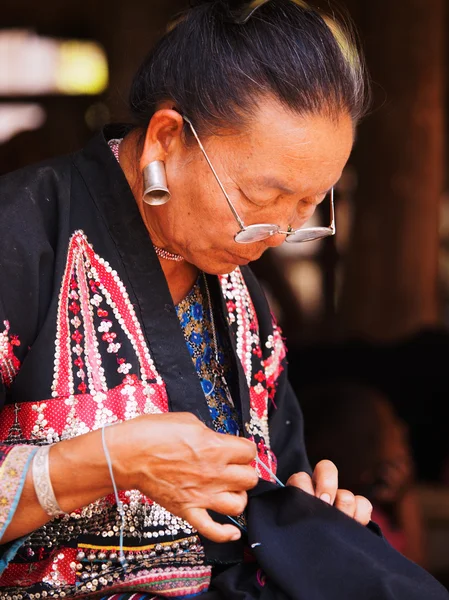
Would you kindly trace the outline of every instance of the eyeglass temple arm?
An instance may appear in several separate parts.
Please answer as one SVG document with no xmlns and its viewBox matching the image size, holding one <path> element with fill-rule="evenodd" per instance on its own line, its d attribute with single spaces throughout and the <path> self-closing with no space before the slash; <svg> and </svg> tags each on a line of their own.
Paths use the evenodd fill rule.
<svg viewBox="0 0 449 600">
<path fill-rule="evenodd" d="M 335 234 L 335 217 L 334 198 L 334 187 L 331 188 L 330 208 L 331 212 L 330 216 L 331 218 L 330 228 Z"/>
<path fill-rule="evenodd" d="M 232 212 L 242 231 L 246 229 L 245 225 L 233 205 L 216 172 L 198 136 L 194 127 L 189 119 L 183 115 L 183 119 L 187 122 L 207 162 L 210 168 L 213 173 L 216 180 L 225 197 Z"/>
</svg>

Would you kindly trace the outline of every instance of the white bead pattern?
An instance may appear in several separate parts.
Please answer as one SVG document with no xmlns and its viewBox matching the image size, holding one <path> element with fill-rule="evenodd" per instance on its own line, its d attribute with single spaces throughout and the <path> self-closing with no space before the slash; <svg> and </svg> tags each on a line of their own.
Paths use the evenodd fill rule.
<svg viewBox="0 0 449 600">
<path fill-rule="evenodd" d="M 120 393 L 125 400 L 123 418 L 128 419 L 143 413 L 161 413 L 161 396 L 156 400 L 154 384 L 163 386 L 163 381 L 157 372 L 149 351 L 138 319 L 125 287 L 118 274 L 108 263 L 94 252 L 82 230 L 75 232 L 70 241 L 66 268 L 59 296 L 57 332 L 55 343 L 54 374 L 52 389 L 52 398 L 65 397 L 65 404 L 70 407 L 67 417 L 67 423 L 61 437 L 65 439 L 118 420 L 117 416 L 105 404 L 108 398 L 108 385 L 100 351 L 100 344 L 106 343 L 106 353 L 117 356 L 117 372 L 123 376 L 123 387 Z M 89 426 L 78 418 L 76 407 L 79 391 L 83 394 L 88 391 L 96 405 L 94 423 Z M 131 343 L 138 364 L 119 355 L 122 344 L 119 331 L 114 333 L 112 318 Z M 33 432 L 35 439 L 47 439 L 48 433 L 39 421 L 37 430 Z M 136 385 L 145 398 L 145 407 L 139 408 L 136 398 Z M 96 327 L 94 311 L 101 320 Z M 75 376 L 82 382 L 75 384 Z"/>
</svg>

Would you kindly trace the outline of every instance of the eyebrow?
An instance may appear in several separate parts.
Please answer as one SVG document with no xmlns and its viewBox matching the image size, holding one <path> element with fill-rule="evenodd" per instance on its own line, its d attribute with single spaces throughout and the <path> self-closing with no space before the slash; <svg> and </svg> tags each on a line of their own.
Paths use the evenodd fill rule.
<svg viewBox="0 0 449 600">
<path fill-rule="evenodd" d="M 286 186 L 275 177 L 271 176 L 263 176 L 256 179 L 256 184 L 261 187 L 266 187 L 279 190 L 288 195 L 292 195 L 296 193 L 295 191 Z M 327 196 L 331 190 L 335 186 L 331 186 L 328 190 L 321 192 L 319 195 Z"/>
<path fill-rule="evenodd" d="M 263 176 L 256 179 L 256 184 L 261 187 L 266 187 L 279 190 L 286 194 L 293 195 L 295 192 L 286 186 L 281 182 L 274 177 L 270 176 Z"/>
</svg>

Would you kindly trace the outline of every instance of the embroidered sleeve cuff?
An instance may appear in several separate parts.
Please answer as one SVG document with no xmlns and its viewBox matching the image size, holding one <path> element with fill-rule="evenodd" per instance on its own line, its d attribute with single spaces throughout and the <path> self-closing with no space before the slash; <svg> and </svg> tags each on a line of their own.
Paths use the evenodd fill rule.
<svg viewBox="0 0 449 600">
<path fill-rule="evenodd" d="M 36 447 L 25 445 L 10 446 L 0 445 L 0 541 L 11 521 L 18 504 L 26 478 L 30 463 L 37 449 Z"/>
</svg>

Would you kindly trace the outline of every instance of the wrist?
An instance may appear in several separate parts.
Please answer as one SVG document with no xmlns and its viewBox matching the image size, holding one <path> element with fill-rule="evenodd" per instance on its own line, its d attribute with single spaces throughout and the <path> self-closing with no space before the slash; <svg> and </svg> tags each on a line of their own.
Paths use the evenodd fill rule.
<svg viewBox="0 0 449 600">
<path fill-rule="evenodd" d="M 128 432 L 127 430 L 132 420 L 120 423 L 105 429 L 105 441 L 110 458 L 114 477 L 116 485 L 119 490 L 123 490 L 138 489 L 139 475 L 137 471 L 137 466 L 139 462 L 138 458 L 133 451 L 135 445 L 132 441 L 132 431 Z M 108 469 L 109 481 L 111 478 Z"/>
<path fill-rule="evenodd" d="M 50 457 L 50 475 L 54 493 L 59 505 L 64 512 L 69 512 L 82 507 L 112 492 L 112 485 L 106 459 L 103 450 L 101 439 L 101 429 L 69 440 L 65 440 L 56 444 L 51 448 Z"/>
</svg>

